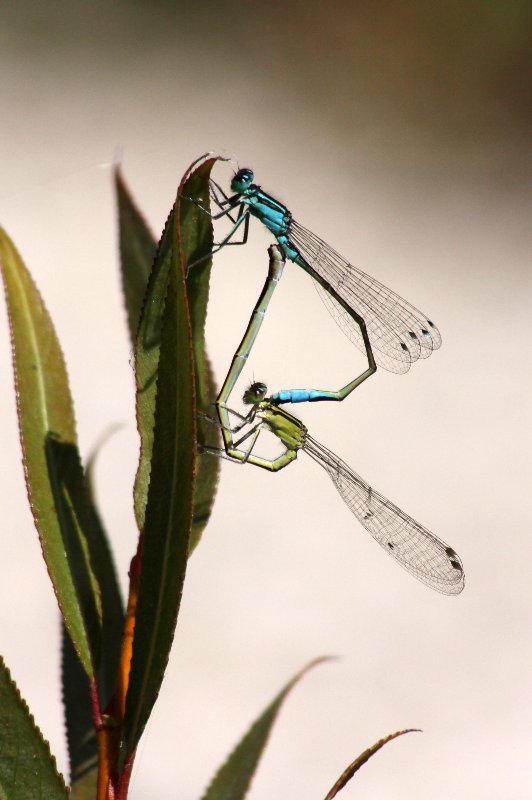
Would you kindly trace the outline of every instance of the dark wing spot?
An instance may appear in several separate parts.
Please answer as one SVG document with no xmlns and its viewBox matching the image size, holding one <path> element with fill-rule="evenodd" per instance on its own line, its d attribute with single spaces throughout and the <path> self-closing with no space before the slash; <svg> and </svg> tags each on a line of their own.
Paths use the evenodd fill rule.
<svg viewBox="0 0 532 800">
<path fill-rule="evenodd" d="M 454 549 L 448 546 L 445 550 L 446 554 L 449 558 L 451 566 L 455 569 L 461 571 L 462 567 L 458 559 L 458 556 Z"/>
</svg>

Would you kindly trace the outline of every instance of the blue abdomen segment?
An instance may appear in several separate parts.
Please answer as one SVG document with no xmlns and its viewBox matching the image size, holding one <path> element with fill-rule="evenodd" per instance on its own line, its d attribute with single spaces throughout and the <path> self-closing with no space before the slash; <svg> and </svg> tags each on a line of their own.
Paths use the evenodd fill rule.
<svg viewBox="0 0 532 800">
<path fill-rule="evenodd" d="M 310 389 L 312 390 L 282 390 L 271 395 L 271 400 L 274 404 L 278 405 L 286 403 L 296 403 L 329 400 L 333 400 L 338 399 L 333 395 L 336 393 L 327 391 Z"/>
</svg>

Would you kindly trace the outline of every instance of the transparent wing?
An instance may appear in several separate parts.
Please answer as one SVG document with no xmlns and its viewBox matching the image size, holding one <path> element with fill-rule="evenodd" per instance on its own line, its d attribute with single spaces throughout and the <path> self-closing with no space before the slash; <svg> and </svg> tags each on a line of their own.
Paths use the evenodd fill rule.
<svg viewBox="0 0 532 800">
<path fill-rule="evenodd" d="M 390 371 L 399 373 L 406 372 L 417 359 L 426 357 L 441 346 L 441 336 L 435 324 L 410 303 L 388 288 L 348 262 L 321 239 L 292 219 L 289 232 L 290 238 L 310 267 L 330 284 L 341 298 L 365 320 L 377 364 Z M 320 286 L 316 284 L 326 306 L 343 331 L 360 349 L 365 350 L 358 325 L 340 305 Z"/>
<path fill-rule="evenodd" d="M 428 586 L 444 594 L 452 595 L 460 593 L 464 587 L 464 574 L 461 560 L 454 550 L 402 511 L 390 501 L 373 489 L 338 457 L 307 434 L 303 449 L 328 472 L 342 498 L 359 521 L 388 553 L 405 569 Z"/>
</svg>

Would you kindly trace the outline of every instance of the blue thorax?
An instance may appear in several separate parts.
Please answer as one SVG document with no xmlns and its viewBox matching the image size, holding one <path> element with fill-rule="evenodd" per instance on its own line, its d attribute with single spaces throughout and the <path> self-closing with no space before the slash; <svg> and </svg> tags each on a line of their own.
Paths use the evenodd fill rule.
<svg viewBox="0 0 532 800">
<path fill-rule="evenodd" d="M 261 190 L 260 186 L 253 184 L 247 189 L 241 193 L 240 198 L 241 202 L 247 205 L 251 214 L 260 220 L 272 233 L 276 237 L 287 235 L 288 233 L 291 221 L 291 214 L 285 206 Z"/>
<path fill-rule="evenodd" d="M 301 254 L 290 239 L 290 227 L 292 219 L 291 212 L 281 203 L 266 193 L 257 184 L 252 184 L 238 194 L 238 201 L 246 205 L 250 214 L 259 219 L 275 237 L 282 249 L 285 258 L 301 264 Z"/>
</svg>

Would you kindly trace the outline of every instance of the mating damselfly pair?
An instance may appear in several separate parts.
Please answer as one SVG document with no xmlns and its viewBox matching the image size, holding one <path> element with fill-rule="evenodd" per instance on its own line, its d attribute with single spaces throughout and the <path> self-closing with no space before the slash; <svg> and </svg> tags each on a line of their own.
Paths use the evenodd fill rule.
<svg viewBox="0 0 532 800">
<path fill-rule="evenodd" d="M 275 236 L 278 244 L 271 247 L 268 277 L 215 404 L 223 436 L 226 457 L 274 471 L 284 468 L 303 450 L 327 471 L 346 504 L 365 528 L 405 569 L 430 587 L 446 594 L 458 594 L 464 587 L 463 567 L 456 552 L 375 490 L 348 467 L 344 461 L 311 437 L 303 423 L 280 406 L 285 403 L 342 400 L 380 367 L 402 374 L 417 360 L 428 356 L 441 345 L 441 337 L 434 323 L 401 297 L 350 264 L 324 242 L 297 223 L 285 206 L 253 183 L 253 172 L 249 169 L 239 169 L 231 182 L 232 195 L 228 197 L 217 183 L 211 182 L 211 198 L 219 208 L 212 219 L 229 218 L 231 229 L 214 248 L 213 252 L 231 244 L 246 244 L 250 215 L 258 218 Z M 241 414 L 229 407 L 230 396 L 253 347 L 272 295 L 280 280 L 286 258 L 305 270 L 316 282 L 326 306 L 347 336 L 366 353 L 368 368 L 339 390 L 283 390 L 267 396 L 266 385 L 256 380 L 244 394 L 244 402 L 252 408 L 246 415 Z M 276 459 L 267 459 L 257 454 L 255 446 L 262 431 L 273 433 L 285 449 Z M 244 233 L 240 240 L 234 238 L 240 227 Z"/>
</svg>

